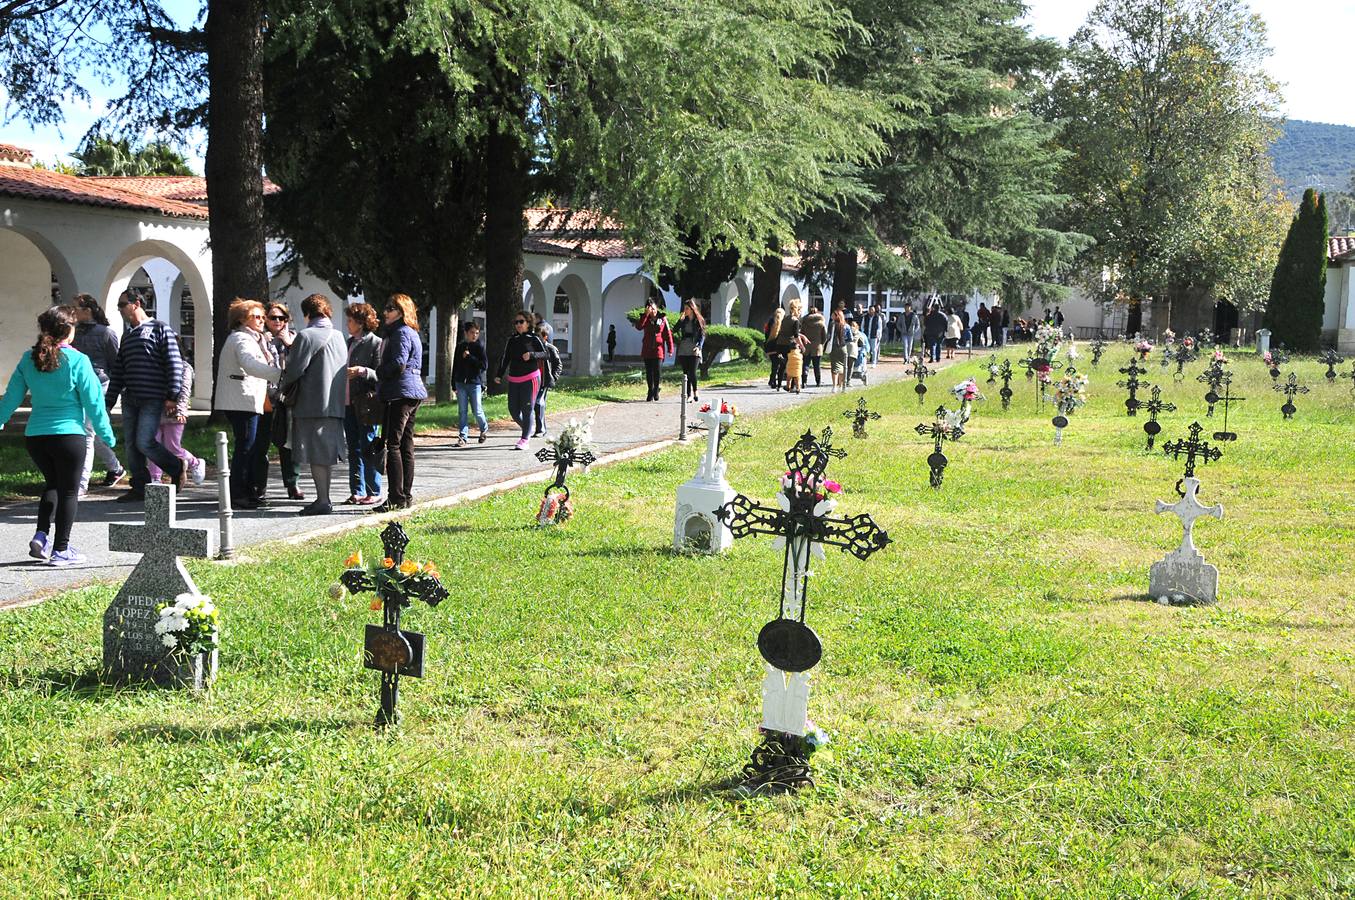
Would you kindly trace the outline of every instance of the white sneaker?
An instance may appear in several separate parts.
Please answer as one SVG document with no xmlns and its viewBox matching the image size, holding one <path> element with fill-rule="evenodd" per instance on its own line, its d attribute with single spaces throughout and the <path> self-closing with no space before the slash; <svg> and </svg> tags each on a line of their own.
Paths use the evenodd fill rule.
<svg viewBox="0 0 1355 900">
<path fill-rule="evenodd" d="M 193 485 L 200 485 L 204 483 L 205 479 L 205 465 L 202 459 L 198 459 L 188 468 Z"/>
<path fill-rule="evenodd" d="M 87 561 L 87 557 L 80 553 L 73 547 L 68 545 L 67 549 L 63 551 L 54 551 L 49 560 L 48 565 L 55 567 L 60 567 L 80 564 Z"/>
</svg>

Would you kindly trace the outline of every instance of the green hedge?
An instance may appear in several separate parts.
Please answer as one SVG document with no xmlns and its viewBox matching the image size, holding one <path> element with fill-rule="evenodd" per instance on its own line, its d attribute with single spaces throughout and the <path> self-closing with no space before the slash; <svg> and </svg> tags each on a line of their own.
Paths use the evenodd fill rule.
<svg viewBox="0 0 1355 900">
<path fill-rule="evenodd" d="M 701 365 L 702 377 L 707 376 L 712 363 L 722 351 L 729 350 L 739 358 L 753 362 L 758 362 L 764 359 L 764 346 L 765 338 L 760 330 L 735 326 L 710 325 L 707 329 L 706 337 L 703 345 Z"/>
</svg>

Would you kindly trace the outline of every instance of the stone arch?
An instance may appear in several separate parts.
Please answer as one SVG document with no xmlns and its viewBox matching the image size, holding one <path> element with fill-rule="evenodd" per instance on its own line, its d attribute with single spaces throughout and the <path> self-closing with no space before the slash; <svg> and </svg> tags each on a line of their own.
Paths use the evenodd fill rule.
<svg viewBox="0 0 1355 900">
<path fill-rule="evenodd" d="M 781 294 L 780 300 L 780 304 L 783 309 L 788 309 L 791 300 L 796 299 L 803 299 L 803 295 L 797 285 L 793 283 L 789 283 L 784 288 Z"/>
<path fill-rule="evenodd" d="M 209 279 L 197 261 L 180 247 L 165 240 L 142 240 L 126 248 L 111 265 L 99 296 L 115 329 L 122 322 L 116 306 L 117 298 L 127 287 L 136 271 L 149 261 L 161 258 L 177 268 L 192 297 L 194 306 L 194 329 L 191 361 L 195 371 L 194 398 L 201 400 L 210 400 L 214 373 L 212 369 L 212 300 Z"/>
<path fill-rule="evenodd" d="M 0 304 L 0 334 L 6 335 L 6 339 L 0 342 L 0 379 L 7 379 L 34 338 L 37 316 L 55 302 L 71 302 L 78 289 L 72 269 L 59 250 L 39 234 L 25 229 L 0 226 Z"/>
<path fill-rule="evenodd" d="M 622 357 L 638 357 L 640 350 L 640 337 L 625 316 L 630 309 L 642 306 L 648 297 L 655 297 L 660 303 L 664 302 L 663 295 L 655 281 L 647 273 L 635 272 L 612 279 L 602 293 L 601 304 L 602 317 L 601 328 L 601 340 L 605 342 L 605 338 L 610 326 L 615 326 L 617 336 L 616 355 Z"/>
<path fill-rule="evenodd" d="M 572 374 L 592 374 L 600 369 L 598 348 L 601 344 L 601 316 L 595 316 L 595 305 L 587 284 L 578 274 L 570 273 L 562 277 L 551 294 L 552 304 L 549 312 L 543 311 L 556 329 L 552 339 L 558 343 L 565 340 L 569 355 L 569 368 Z M 555 310 L 563 305 L 568 311 L 556 317 Z M 567 333 L 561 337 L 559 331 L 567 322 Z"/>
<path fill-rule="evenodd" d="M 543 315 L 547 315 L 542 302 L 546 297 L 546 292 L 541 278 L 534 272 L 529 269 L 524 269 L 523 282 L 522 308 L 527 311 L 536 312 L 542 312 Z"/>
</svg>

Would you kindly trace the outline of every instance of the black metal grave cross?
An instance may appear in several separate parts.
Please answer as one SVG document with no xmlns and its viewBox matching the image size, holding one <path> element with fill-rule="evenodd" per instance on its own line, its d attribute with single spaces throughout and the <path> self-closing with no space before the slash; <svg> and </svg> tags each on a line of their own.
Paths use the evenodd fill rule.
<svg viewBox="0 0 1355 900">
<path fill-rule="evenodd" d="M 1012 365 L 1009 359 L 1004 359 L 999 369 L 998 376 L 1002 379 L 1003 385 L 999 392 L 1002 402 L 1004 410 L 1008 409 L 1013 395 L 1013 391 L 1010 387 L 1010 382 L 1014 374 Z"/>
<path fill-rule="evenodd" d="M 918 424 L 914 429 L 919 435 L 932 437 L 934 444 L 934 449 L 927 459 L 930 471 L 930 486 L 938 490 L 942 485 L 944 471 L 949 462 L 942 450 L 943 442 L 948 440 L 953 441 L 959 440 L 965 433 L 963 427 L 958 424 L 951 425 L 949 412 L 943 405 L 937 408 L 935 420 L 931 423 Z"/>
<path fill-rule="evenodd" d="M 1237 434 L 1228 430 L 1228 419 L 1230 407 L 1233 403 L 1240 402 L 1247 398 L 1234 396 L 1231 393 L 1232 373 L 1225 371 L 1222 381 L 1222 385 L 1224 392 L 1222 396 L 1216 396 L 1216 401 L 1223 406 L 1223 429 L 1213 433 L 1213 439 L 1228 442 L 1237 441 Z"/>
<path fill-rule="evenodd" d="M 554 480 L 545 490 L 546 496 L 556 489 L 564 494 L 563 502 L 570 500 L 570 492 L 565 480 L 569 469 L 573 466 L 587 467 L 597 460 L 592 451 L 571 448 L 563 452 L 557 451 L 554 447 L 546 446 L 536 452 L 535 457 L 542 463 L 553 463 L 555 470 Z"/>
<path fill-rule="evenodd" d="M 1093 367 L 1099 367 L 1099 361 L 1105 350 L 1107 345 L 1106 341 L 1098 337 L 1091 343 L 1090 347 L 1092 354 L 1092 363 Z"/>
<path fill-rule="evenodd" d="M 891 542 L 886 532 L 878 527 L 867 513 L 839 519 L 815 511 L 825 496 L 825 472 L 832 454 L 808 430 L 785 455 L 787 474 L 783 488 L 784 506 L 763 506 L 740 494 L 717 509 L 714 515 L 729 527 L 735 540 L 759 533 L 784 539 L 784 559 L 780 608 L 777 618 L 765 625 L 758 638 L 759 652 L 768 663 L 784 672 L 805 672 L 818 663 L 823 651 L 817 635 L 805 623 L 810 553 L 814 544 L 834 546 L 862 561 Z"/>
<path fill-rule="evenodd" d="M 382 604 L 383 620 L 381 626 L 367 624 L 364 647 L 364 666 L 381 672 L 380 707 L 376 717 L 377 727 L 395 724 L 399 721 L 398 708 L 399 676 L 424 677 L 424 634 L 400 630 L 401 613 L 416 599 L 435 607 L 450 595 L 436 575 L 427 575 L 401 582 L 382 573 L 375 577 L 365 568 L 349 568 L 341 576 L 341 582 L 353 594 L 375 591 Z M 399 523 L 391 522 L 381 534 L 384 554 L 393 564 L 390 571 L 398 572 L 410 539 Z"/>
<path fill-rule="evenodd" d="M 1276 383 L 1272 385 L 1273 390 L 1283 393 L 1286 399 L 1281 409 L 1284 420 L 1292 419 L 1297 409 L 1293 402 L 1294 398 L 1297 394 L 1305 394 L 1309 393 L 1309 388 L 1299 383 L 1296 373 L 1291 371 L 1284 382 Z"/>
<path fill-rule="evenodd" d="M 879 420 L 882 416 L 877 412 L 867 409 L 867 402 L 865 397 L 859 397 L 857 405 L 855 409 L 843 411 L 843 417 L 852 420 L 853 434 L 855 438 L 867 438 L 866 425 L 868 421 Z"/>
<path fill-rule="evenodd" d="M 1271 363 L 1269 371 L 1273 381 L 1278 381 L 1279 377 L 1281 373 L 1280 366 L 1287 364 L 1289 362 L 1289 358 L 1282 346 L 1278 346 L 1270 351 L 1271 357 Z"/>
<path fill-rule="evenodd" d="M 1188 427 L 1189 439 L 1179 439 L 1173 442 L 1164 443 L 1163 448 L 1165 454 L 1178 460 L 1183 453 L 1186 457 L 1184 478 L 1193 478 L 1196 464 L 1204 465 L 1221 458 L 1222 453 L 1220 449 L 1198 440 L 1203 428 L 1198 422 L 1194 422 Z M 1185 496 L 1179 481 L 1177 487 L 1178 494 Z"/>
<path fill-rule="evenodd" d="M 1156 437 L 1161 432 L 1161 426 L 1156 417 L 1162 412 L 1176 412 L 1176 405 L 1160 400 L 1161 387 L 1154 385 L 1152 389 L 1152 395 L 1150 400 L 1142 405 L 1149 413 L 1149 420 L 1143 425 L 1147 436 L 1146 450 L 1153 450 Z"/>
<path fill-rule="evenodd" d="M 918 381 L 914 388 L 920 406 L 923 401 L 924 396 L 927 391 L 925 379 L 933 373 L 925 364 L 922 354 L 914 355 L 912 364 L 909 370 L 909 375 Z"/>
<path fill-rule="evenodd" d="M 1128 394 L 1125 404 L 1129 416 L 1135 416 L 1141 403 L 1137 398 L 1137 392 L 1139 388 L 1149 386 L 1149 383 L 1140 381 L 1139 376 L 1147 373 L 1146 369 L 1139 367 L 1137 359 L 1131 359 L 1128 366 L 1120 369 L 1119 372 L 1128 376 L 1126 380 L 1117 382 L 1117 386 L 1127 388 Z"/>
<path fill-rule="evenodd" d="M 1184 368 L 1186 364 L 1194 360 L 1197 355 L 1195 351 L 1182 342 L 1172 354 L 1172 358 L 1176 363 L 1177 369 L 1174 375 L 1174 380 L 1180 382 L 1184 380 L 1185 376 Z"/>
<path fill-rule="evenodd" d="M 987 384 L 995 384 L 998 376 L 998 369 L 996 356 L 994 355 L 989 357 L 984 369 L 988 372 Z"/>
<path fill-rule="evenodd" d="M 1204 397 L 1207 404 L 1207 417 L 1213 417 L 1215 406 L 1219 401 L 1218 389 L 1223 383 L 1225 377 L 1230 377 L 1228 371 L 1224 368 L 1223 361 L 1217 359 L 1212 361 L 1208 368 L 1195 379 L 1199 382 L 1208 385 L 1209 389 Z"/>
<path fill-rule="evenodd" d="M 1326 366 L 1327 370 L 1325 376 L 1329 384 L 1334 384 L 1337 377 L 1336 367 L 1340 365 L 1344 360 L 1333 348 L 1328 348 L 1318 357 L 1318 361 Z"/>
</svg>

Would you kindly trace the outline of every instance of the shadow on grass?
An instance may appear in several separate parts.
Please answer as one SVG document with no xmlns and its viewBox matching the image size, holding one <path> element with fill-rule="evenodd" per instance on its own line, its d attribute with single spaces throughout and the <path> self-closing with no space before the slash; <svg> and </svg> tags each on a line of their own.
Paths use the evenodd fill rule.
<svg viewBox="0 0 1355 900">
<path fill-rule="evenodd" d="M 92 665 L 76 671 L 66 671 L 51 669 L 38 672 L 11 672 L 4 675 L 2 683 L 5 689 L 38 693 L 45 697 L 68 696 L 72 698 L 100 702 L 111 699 L 128 690 L 138 690 L 138 686 L 117 685 L 103 679 L 101 665 Z"/>
<path fill-rule="evenodd" d="M 231 743 L 245 737 L 258 734 L 311 733 L 329 732 L 371 726 L 370 718 L 350 718 L 329 717 L 316 719 L 287 718 L 246 722 L 230 726 L 197 728 L 159 724 L 145 724 L 113 732 L 110 736 L 115 743 L 130 745 L 156 744 Z"/>
<path fill-rule="evenodd" d="M 696 557 L 705 555 L 676 550 L 668 543 L 660 545 L 608 545 L 573 551 L 575 555 L 580 556 L 617 559 L 656 556 L 679 557 Z"/>
</svg>

